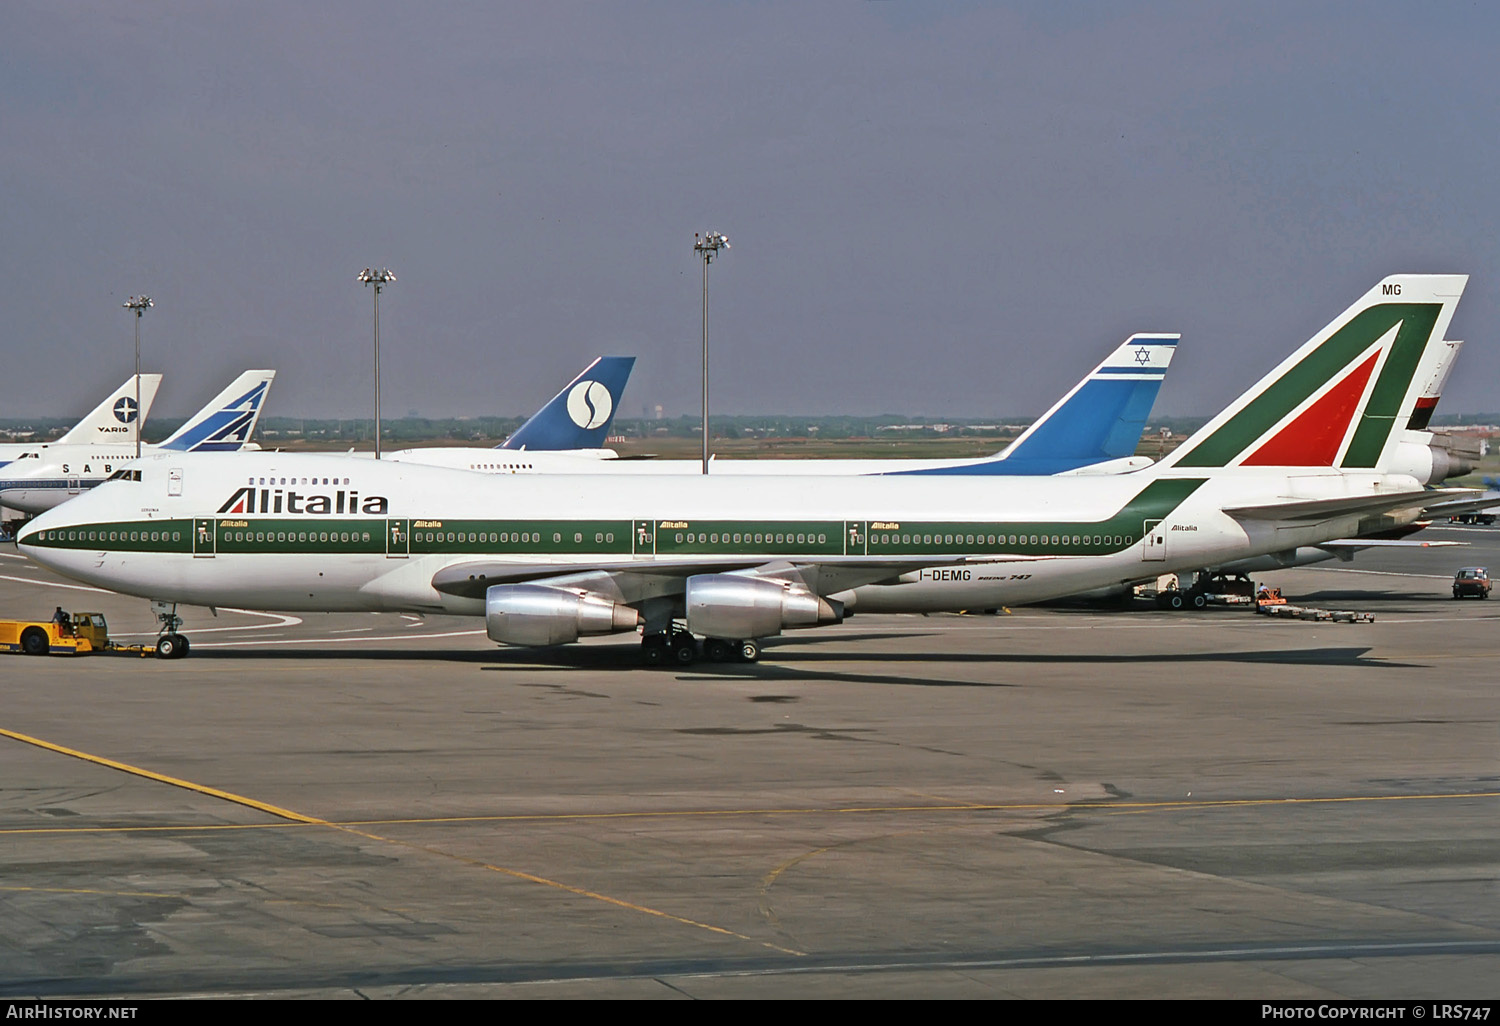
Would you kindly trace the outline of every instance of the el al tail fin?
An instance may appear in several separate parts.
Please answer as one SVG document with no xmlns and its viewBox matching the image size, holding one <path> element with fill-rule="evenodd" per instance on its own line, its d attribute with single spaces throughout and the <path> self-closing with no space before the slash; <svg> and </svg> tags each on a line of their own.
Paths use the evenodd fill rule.
<svg viewBox="0 0 1500 1026">
<path fill-rule="evenodd" d="M 58 440 L 56 444 L 134 443 L 147 417 L 162 379 L 161 373 L 139 374 L 139 399 L 137 395 L 136 375 L 132 375 L 114 392 Z"/>
<path fill-rule="evenodd" d="M 1079 467 L 1133 456 L 1180 339 L 1180 334 L 1133 334 L 1000 454 L 1006 461 L 1043 459 L 1067 462 Z"/>
<path fill-rule="evenodd" d="M 161 449 L 200 452 L 238 451 L 248 443 L 256 425 L 275 374 L 272 369 L 245 371 L 161 444 Z"/>
<path fill-rule="evenodd" d="M 1090 471 L 1116 473 L 1151 463 L 1149 459 L 1132 460 L 1181 335 L 1141 333 L 1131 336 L 1071 389 L 1006 448 L 994 457 L 940 467 L 896 472 L 905 475 L 980 475 L 1035 476 Z"/>
<path fill-rule="evenodd" d="M 1385 469 L 1431 378 L 1418 369 L 1433 366 L 1432 348 L 1441 344 L 1467 281 L 1467 275 L 1397 275 L 1386 278 L 1161 461 L 1161 465 L 1184 468 L 1251 467 L 1318 467 L 1379 470 Z"/>
<path fill-rule="evenodd" d="M 562 450 L 603 448 L 636 357 L 607 356 L 598 358 L 497 448 L 512 450 Z"/>
</svg>

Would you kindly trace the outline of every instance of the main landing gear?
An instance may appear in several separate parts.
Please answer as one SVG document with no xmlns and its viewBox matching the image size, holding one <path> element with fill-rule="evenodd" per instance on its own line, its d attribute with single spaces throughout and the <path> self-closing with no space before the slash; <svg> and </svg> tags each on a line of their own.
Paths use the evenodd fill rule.
<svg viewBox="0 0 1500 1026">
<path fill-rule="evenodd" d="M 669 631 L 658 631 L 645 634 L 642 640 L 642 661 L 649 666 L 689 666 L 699 658 L 699 644 L 690 632 L 673 625 Z M 754 662 L 759 659 L 760 647 L 758 641 L 709 638 L 702 642 L 702 657 L 709 662 Z"/>
<path fill-rule="evenodd" d="M 189 638 L 179 633 L 185 621 L 176 614 L 176 605 L 153 602 L 153 611 L 162 625 L 155 646 L 157 658 L 176 659 L 186 657 L 190 649 Z"/>
</svg>

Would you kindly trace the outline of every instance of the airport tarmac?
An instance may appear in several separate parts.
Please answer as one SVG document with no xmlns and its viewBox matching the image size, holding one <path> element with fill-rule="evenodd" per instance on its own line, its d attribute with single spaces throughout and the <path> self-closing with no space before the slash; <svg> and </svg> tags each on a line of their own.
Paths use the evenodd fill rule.
<svg viewBox="0 0 1500 1026">
<path fill-rule="evenodd" d="M 1500 989 L 1500 601 L 1452 601 L 1448 582 L 1459 565 L 1500 565 L 1500 529 L 1437 527 L 1418 537 L 1471 542 L 1470 548 L 1366 553 L 1354 561 L 1260 575 L 1307 603 L 1374 612 L 1374 624 L 1273 622 L 1239 609 L 1188 612 L 1022 609 L 1005 616 L 865 617 L 768 641 L 762 663 L 644 669 L 629 637 L 546 652 L 496 648 L 475 619 L 189 612 L 190 657 L 179 661 L 118 657 L 0 657 L 0 996 L 673 997 L 1493 998 Z M 49 616 L 53 606 L 106 612 L 114 633 L 154 631 L 147 603 L 69 585 L 0 546 L 0 617 Z"/>
</svg>

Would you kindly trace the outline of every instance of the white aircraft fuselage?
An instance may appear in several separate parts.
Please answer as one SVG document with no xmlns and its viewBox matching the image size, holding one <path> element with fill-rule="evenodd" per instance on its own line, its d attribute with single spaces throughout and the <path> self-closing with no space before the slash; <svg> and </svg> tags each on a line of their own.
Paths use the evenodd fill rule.
<svg viewBox="0 0 1500 1026">
<path fill-rule="evenodd" d="M 553 452 L 449 447 L 407 449 L 387 455 L 389 461 L 494 474 L 591 474 L 637 476 L 703 476 L 701 460 L 659 459 L 619 459 L 611 451 Z M 990 455 L 971 458 L 911 459 L 710 459 L 709 476 L 855 476 L 1003 466 L 1004 461 Z M 1132 456 L 1101 462 L 1068 472 L 1074 474 L 1122 473 L 1151 465 L 1151 457 Z"/>
<path fill-rule="evenodd" d="M 1223 510 L 1240 506 L 1413 492 L 1419 484 L 1407 475 L 1294 472 L 1243 467 L 1210 475 L 1172 469 L 1104 477 L 682 478 L 669 490 L 649 478 L 560 475 L 501 477 L 345 457 L 276 453 L 209 454 L 157 453 L 138 461 L 139 480 L 113 480 L 34 521 L 19 542 L 26 555 L 72 579 L 159 601 L 291 611 L 404 611 L 483 615 L 484 596 L 446 593 L 433 586 L 440 572 L 470 564 L 570 572 L 573 567 L 620 568 L 652 561 L 686 562 L 727 571 L 785 560 L 848 576 L 849 588 L 822 590 L 854 610 L 913 612 L 1028 603 L 1344 536 L 1357 527 L 1357 514 L 1306 523 L 1234 518 Z M 923 570 L 932 576 L 894 588 L 876 583 Z"/>
</svg>

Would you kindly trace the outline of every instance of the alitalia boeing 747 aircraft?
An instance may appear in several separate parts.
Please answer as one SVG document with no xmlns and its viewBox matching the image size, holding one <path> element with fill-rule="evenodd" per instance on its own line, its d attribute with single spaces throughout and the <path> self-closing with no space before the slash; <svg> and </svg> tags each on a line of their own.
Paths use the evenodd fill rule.
<svg viewBox="0 0 1500 1026">
<path fill-rule="evenodd" d="M 837 622 L 850 611 L 977 607 L 1031 602 L 1354 535 L 1368 519 L 1425 506 L 1452 493 L 1427 491 L 1400 455 L 1399 431 L 1408 422 L 1467 279 L 1460 275 L 1399 275 L 1382 281 L 1158 464 L 1136 472 L 1103 476 L 635 477 L 592 475 L 508 477 L 339 457 L 271 453 L 151 455 L 95 490 L 34 520 L 18 541 L 26 556 L 75 580 L 162 602 L 294 611 L 417 611 L 484 616 L 490 639 L 516 645 L 556 645 L 586 636 L 642 630 L 647 661 L 692 661 L 701 634 L 712 657 L 755 658 L 759 640 L 787 629 Z M 883 583 L 921 569 L 971 569 L 971 578 L 938 592 Z M 175 613 L 166 614 L 158 652 L 173 656 L 187 650 Z"/>
</svg>

